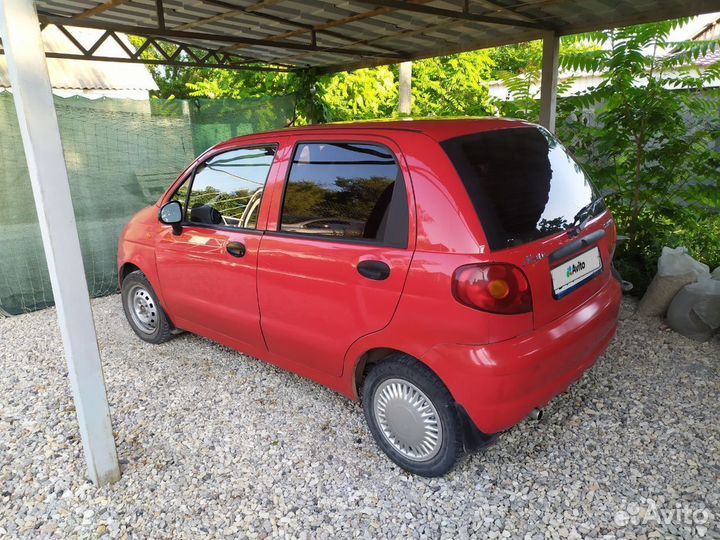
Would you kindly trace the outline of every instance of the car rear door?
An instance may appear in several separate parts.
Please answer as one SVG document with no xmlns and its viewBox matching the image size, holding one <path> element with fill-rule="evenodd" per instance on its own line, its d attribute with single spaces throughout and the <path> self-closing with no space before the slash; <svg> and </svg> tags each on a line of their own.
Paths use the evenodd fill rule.
<svg viewBox="0 0 720 540">
<path fill-rule="evenodd" d="M 258 266 L 258 288 L 263 334 L 271 352 L 319 371 L 338 376 L 342 373 L 343 359 L 350 345 L 361 336 L 380 330 L 390 322 L 400 297 L 411 261 L 415 240 L 414 213 L 408 172 L 398 146 L 384 137 L 344 133 L 340 136 L 325 132 L 317 135 L 289 137 L 282 160 L 284 170 L 274 193 L 267 231 L 261 241 Z M 352 224 L 341 228 L 302 228 L 294 224 L 326 219 Z"/>
<path fill-rule="evenodd" d="M 171 197 L 183 205 L 185 219 L 179 232 L 163 225 L 156 242 L 157 269 L 167 310 L 177 326 L 213 338 L 218 334 L 229 337 L 246 345 L 245 351 L 257 354 L 265 349 L 259 320 L 256 281 L 258 251 L 267 216 L 269 201 L 264 194 L 266 181 L 275 174 L 274 158 L 279 142 L 273 141 L 226 148 L 212 154 L 199 163 Z"/>
</svg>

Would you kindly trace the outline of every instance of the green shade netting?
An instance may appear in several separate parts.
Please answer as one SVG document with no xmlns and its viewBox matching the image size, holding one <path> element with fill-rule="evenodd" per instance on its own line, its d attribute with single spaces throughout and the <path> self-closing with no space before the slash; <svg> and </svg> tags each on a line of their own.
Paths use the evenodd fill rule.
<svg viewBox="0 0 720 540">
<path fill-rule="evenodd" d="M 153 204 L 184 168 L 199 154 L 216 143 L 237 136 L 287 126 L 294 114 L 294 97 L 289 96 L 246 100 L 153 100 L 141 101 L 103 98 L 92 100 L 80 97 L 66 98 L 55 97 L 55 101 L 90 295 L 101 296 L 117 290 L 116 265 L 117 243 L 119 233 L 132 215 L 145 206 Z M 23 313 L 53 305 L 53 298 L 23 148 L 11 93 L 1 92 L 0 97 L 0 282 L 0 315 Z"/>
</svg>

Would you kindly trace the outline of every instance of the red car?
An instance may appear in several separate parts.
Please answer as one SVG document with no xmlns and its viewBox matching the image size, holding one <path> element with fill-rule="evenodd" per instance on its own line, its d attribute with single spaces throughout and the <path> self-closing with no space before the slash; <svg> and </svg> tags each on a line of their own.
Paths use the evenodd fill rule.
<svg viewBox="0 0 720 540">
<path fill-rule="evenodd" d="M 379 122 L 304 127 L 240 137 L 211 148 L 189 166 L 156 204 L 135 215 L 120 237 L 118 261 L 123 307 L 133 330 L 144 340 L 159 344 L 181 330 L 196 333 L 319 382 L 363 404 L 369 427 L 380 448 L 404 469 L 427 477 L 445 474 L 465 451 L 485 446 L 496 434 L 514 425 L 562 392 L 591 366 L 615 335 L 622 288 L 611 266 L 616 237 L 614 221 L 587 175 L 554 137 L 540 126 L 502 118 Z"/>
</svg>

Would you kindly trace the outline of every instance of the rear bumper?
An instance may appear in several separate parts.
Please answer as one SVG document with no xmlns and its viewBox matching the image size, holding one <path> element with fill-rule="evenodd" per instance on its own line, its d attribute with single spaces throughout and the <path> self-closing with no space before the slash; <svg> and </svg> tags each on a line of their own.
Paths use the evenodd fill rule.
<svg viewBox="0 0 720 540">
<path fill-rule="evenodd" d="M 457 402 L 466 410 L 470 418 L 483 433 L 490 434 L 505 430 L 525 418 L 534 408 L 543 406 L 556 396 L 563 392 L 589 368 L 603 352 L 615 334 L 621 299 L 621 288 L 617 279 L 609 279 L 606 286 L 584 304 L 565 316 L 541 328 L 509 340 L 487 345 L 442 345 L 434 347 L 422 359 L 440 375 Z"/>
</svg>

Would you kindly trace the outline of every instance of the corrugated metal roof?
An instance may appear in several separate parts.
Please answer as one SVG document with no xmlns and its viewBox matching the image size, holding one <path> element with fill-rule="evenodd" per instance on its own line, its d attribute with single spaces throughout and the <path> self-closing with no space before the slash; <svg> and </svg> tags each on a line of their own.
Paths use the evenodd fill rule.
<svg viewBox="0 0 720 540">
<path fill-rule="evenodd" d="M 410 0 L 348 0 L 335 2 L 318 0 L 163 0 L 162 18 L 158 16 L 156 0 L 37 0 L 38 10 L 45 20 L 108 29 L 173 40 L 180 43 L 236 52 L 250 61 L 306 67 L 317 67 L 325 71 L 341 70 L 451 53 L 541 38 L 544 29 L 552 29 L 561 34 L 566 34 L 715 11 L 720 10 L 720 0 Z"/>
<path fill-rule="evenodd" d="M 47 62 L 52 86 L 57 89 L 82 90 L 156 90 L 157 86 L 146 66 L 136 64 L 48 58 Z M 55 26 L 49 26 L 42 33 L 46 51 L 61 52 L 75 52 L 76 50 L 66 37 Z M 82 44 L 93 43 L 103 32 L 99 30 L 79 28 L 73 30 L 73 36 Z M 0 54 L 0 88 L 9 88 L 10 84 L 5 57 Z M 112 56 L 119 56 L 122 52 L 120 45 L 108 39 L 103 46 L 103 53 Z M 119 36 L 127 46 L 131 46 L 126 36 Z"/>
<path fill-rule="evenodd" d="M 720 49 L 715 51 L 707 54 L 697 59 L 696 64 L 697 65 L 702 67 L 706 67 L 714 65 L 720 62 Z"/>
</svg>

